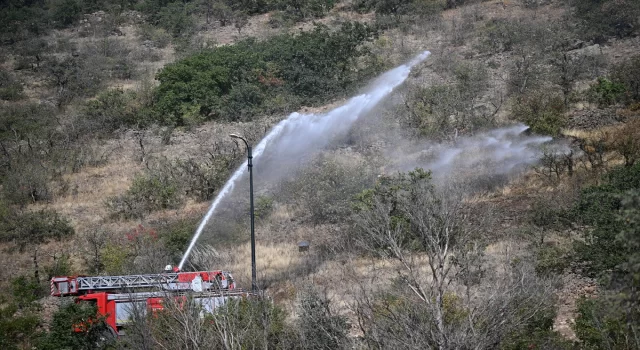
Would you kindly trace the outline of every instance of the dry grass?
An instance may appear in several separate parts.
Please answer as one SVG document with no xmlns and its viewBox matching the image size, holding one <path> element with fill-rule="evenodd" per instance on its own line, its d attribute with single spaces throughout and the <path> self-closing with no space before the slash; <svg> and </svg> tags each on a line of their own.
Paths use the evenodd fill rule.
<svg viewBox="0 0 640 350">
<path fill-rule="evenodd" d="M 576 129 L 565 129 L 561 131 L 562 135 L 579 139 L 589 141 L 607 140 L 619 129 L 625 125 L 622 124 L 620 125 L 616 125 L 606 126 L 595 129 L 590 130 Z"/>
</svg>

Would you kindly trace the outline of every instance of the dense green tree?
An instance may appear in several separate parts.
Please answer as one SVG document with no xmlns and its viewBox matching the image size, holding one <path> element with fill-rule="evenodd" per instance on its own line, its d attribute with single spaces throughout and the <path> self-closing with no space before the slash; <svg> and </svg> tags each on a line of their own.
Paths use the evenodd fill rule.
<svg viewBox="0 0 640 350">
<path fill-rule="evenodd" d="M 567 118 L 564 113 L 565 111 L 565 106 L 561 96 L 547 91 L 533 91 L 529 93 L 518 97 L 512 112 L 513 118 L 526 124 L 536 133 L 556 136 L 567 123 Z"/>
<path fill-rule="evenodd" d="M 640 345 L 640 340 L 637 336 L 640 330 L 640 193 L 637 188 L 622 195 L 620 202 L 620 209 L 615 215 L 619 224 L 611 228 L 617 232 L 614 249 L 622 249 L 615 253 L 619 256 L 618 263 L 609 273 L 597 298 L 580 300 L 578 304 L 578 315 L 574 327 L 576 334 L 584 348 L 593 349 L 637 349 Z M 611 244 L 611 242 L 601 242 L 605 244 Z"/>
<path fill-rule="evenodd" d="M 274 37 L 262 42 L 250 39 L 235 44 L 208 50 L 166 66 L 157 76 L 160 84 L 155 93 L 155 109 L 158 122 L 171 125 L 183 125 L 196 124 L 208 119 L 245 119 L 260 113 L 282 112 L 284 107 L 279 101 L 283 98 L 289 101 L 288 108 L 295 108 L 302 104 L 316 104 L 341 94 L 349 92 L 360 82 L 375 73 L 379 67 L 374 64 L 364 69 L 359 62 L 372 56 L 362 45 L 373 38 L 376 32 L 370 27 L 356 23 L 349 23 L 342 26 L 340 30 L 332 32 L 327 27 L 318 26 L 315 30 L 294 35 L 287 34 Z"/>
<path fill-rule="evenodd" d="M 97 314 L 97 310 L 96 306 L 86 303 L 71 303 L 62 307 L 53 315 L 53 319 L 49 331 L 39 341 L 37 348 L 44 350 L 67 350 L 84 349 L 88 350 L 109 348 L 110 344 L 114 339 L 109 327 Z"/>
<path fill-rule="evenodd" d="M 16 304 L 11 303 L 7 303 L 3 301 L 0 305 L 0 347 L 7 350 L 31 348 L 34 344 L 35 333 L 40 323 L 39 318 L 33 314 L 20 311 Z"/>
<path fill-rule="evenodd" d="M 52 2 L 51 14 L 51 18 L 57 26 L 62 27 L 66 27 L 71 25 L 79 18 L 82 13 L 82 8 L 80 2 L 76 0 L 58 0 Z"/>
<path fill-rule="evenodd" d="M 158 19 L 156 25 L 166 30 L 175 37 L 188 36 L 194 28 L 193 17 L 192 19 L 191 12 L 192 8 L 191 4 L 178 1 L 170 3 L 166 6 L 161 8 L 157 15 Z"/>
<path fill-rule="evenodd" d="M 36 244 L 46 242 L 53 239 L 59 240 L 70 236 L 74 234 L 74 230 L 67 219 L 56 212 L 51 210 L 44 210 L 36 212 L 29 212 L 23 213 L 17 212 L 12 208 L 1 202 L 0 209 L 0 241 L 9 242 L 14 242 L 22 248 L 28 244 Z"/>
<path fill-rule="evenodd" d="M 571 214 L 577 221 L 590 227 L 584 233 L 584 241 L 576 242 L 577 259 L 584 264 L 584 272 L 591 275 L 606 275 L 625 261 L 631 252 L 630 247 L 628 243 L 618 239 L 619 234 L 626 228 L 626 223 L 619 219 L 620 211 L 623 207 L 622 202 L 626 191 L 640 189 L 640 163 L 629 167 L 621 167 L 613 170 L 606 176 L 604 184 L 583 190 Z"/>
<path fill-rule="evenodd" d="M 640 2 L 633 0 L 569 0 L 570 4 L 574 6 L 577 16 L 583 21 L 582 26 L 583 34 L 593 39 L 602 40 L 608 36 L 624 37 L 633 34 L 640 22 Z"/>
</svg>

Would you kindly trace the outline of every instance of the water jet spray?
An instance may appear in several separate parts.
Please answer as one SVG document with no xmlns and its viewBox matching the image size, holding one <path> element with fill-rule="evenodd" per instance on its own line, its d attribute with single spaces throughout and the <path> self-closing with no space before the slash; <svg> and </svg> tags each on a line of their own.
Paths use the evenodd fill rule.
<svg viewBox="0 0 640 350">
<path fill-rule="evenodd" d="M 326 113 L 313 114 L 302 114 L 295 112 L 279 123 L 260 141 L 253 151 L 253 159 L 258 160 L 267 147 L 282 156 L 298 157 L 313 147 L 318 149 L 328 144 L 331 135 L 349 130 L 353 123 L 372 109 L 407 79 L 412 68 L 423 61 L 430 55 L 430 51 L 424 51 L 415 57 L 409 62 L 384 73 L 374 81 L 366 92 L 352 98 L 345 104 Z M 247 162 L 238 168 L 222 188 L 212 203 L 208 211 L 200 223 L 191 241 L 178 266 L 181 270 L 207 224 L 224 198 L 231 193 L 240 177 L 245 174 L 247 167 Z M 303 144 L 306 147 L 298 147 Z"/>
</svg>

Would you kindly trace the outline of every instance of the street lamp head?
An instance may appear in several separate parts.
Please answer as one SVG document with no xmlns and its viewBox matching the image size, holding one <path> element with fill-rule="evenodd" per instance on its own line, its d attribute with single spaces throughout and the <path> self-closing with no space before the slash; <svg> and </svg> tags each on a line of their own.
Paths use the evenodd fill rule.
<svg viewBox="0 0 640 350">
<path fill-rule="evenodd" d="M 249 144 L 247 140 L 243 137 L 233 133 L 229 135 L 229 136 L 234 139 L 239 139 L 243 141 L 247 148 L 249 148 Z"/>
<path fill-rule="evenodd" d="M 251 153 L 250 151 L 250 147 L 249 143 L 245 138 L 240 136 L 236 134 L 230 134 L 229 136 L 234 139 L 238 139 L 242 140 L 249 151 L 249 155 Z M 238 142 L 236 141 L 235 141 L 236 143 Z"/>
</svg>

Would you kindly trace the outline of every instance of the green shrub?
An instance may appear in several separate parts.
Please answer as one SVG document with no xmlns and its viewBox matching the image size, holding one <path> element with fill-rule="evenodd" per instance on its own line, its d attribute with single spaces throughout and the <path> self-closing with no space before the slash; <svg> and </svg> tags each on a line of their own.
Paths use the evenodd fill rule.
<svg viewBox="0 0 640 350">
<path fill-rule="evenodd" d="M 303 207 L 309 218 L 313 224 L 332 223 L 337 223 L 342 221 L 350 215 L 352 211 L 353 198 L 373 183 L 374 179 L 373 171 L 362 164 L 345 164 L 330 158 L 320 158 L 299 172 L 295 180 L 287 181 L 284 185 L 288 190 L 284 193 L 279 194 L 281 202 L 293 202 Z"/>
<path fill-rule="evenodd" d="M 12 101 L 19 100 L 24 98 L 23 89 L 22 85 L 14 79 L 14 77 L 6 71 L 0 69 L 0 100 Z"/>
<path fill-rule="evenodd" d="M 257 196 L 255 203 L 255 217 L 259 220 L 264 219 L 270 215 L 273 210 L 274 206 L 274 200 L 272 197 L 264 196 Z"/>
<path fill-rule="evenodd" d="M 624 37 L 632 35 L 640 22 L 640 3 L 635 0 L 570 0 L 576 11 L 577 16 L 583 21 L 581 28 L 581 33 L 589 39 L 594 39 L 598 41 L 603 41 L 606 37 L 611 36 Z"/>
<path fill-rule="evenodd" d="M 165 48 L 171 41 L 171 36 L 166 30 L 162 28 L 158 28 L 152 25 L 147 24 L 143 24 L 138 27 L 138 33 L 143 41 L 150 41 L 155 47 L 160 48 Z"/>
<path fill-rule="evenodd" d="M 62 28 L 67 27 L 75 23 L 75 21 L 79 19 L 82 14 L 82 10 L 81 5 L 77 0 L 57 0 L 52 2 L 50 18 L 55 22 L 57 26 Z"/>
<path fill-rule="evenodd" d="M 638 188 L 638 178 L 632 179 L 631 184 L 635 189 L 624 193 L 621 197 L 620 210 L 616 213 L 618 225 L 601 227 L 601 229 L 609 228 L 612 234 L 618 234 L 614 239 L 614 244 L 611 254 L 618 254 L 620 263 L 610 271 L 606 271 L 598 289 L 597 297 L 589 299 L 583 298 L 577 302 L 578 314 L 575 321 L 574 328 L 576 335 L 580 341 L 581 348 L 598 349 L 604 348 L 615 349 L 635 349 L 640 347 L 640 341 L 636 335 L 640 332 L 640 297 L 639 293 L 640 281 L 640 192 Z M 611 179 L 609 191 L 623 190 L 629 185 L 618 182 L 634 173 L 638 174 L 638 169 L 631 171 L 626 168 L 618 171 L 617 179 Z M 602 244 L 611 245 L 611 242 L 598 242 Z"/>
<path fill-rule="evenodd" d="M 160 210 L 177 208 L 182 202 L 181 189 L 176 179 L 169 174 L 159 173 L 148 173 L 135 177 L 130 187 L 125 194 L 108 199 L 106 204 L 114 216 L 120 216 L 126 218 L 140 218 L 149 213 Z"/>
<path fill-rule="evenodd" d="M 231 338 L 235 347 L 242 349 L 298 349 L 302 348 L 299 341 L 295 336 L 295 332 L 285 323 L 285 313 L 268 299 L 259 297 L 244 298 L 231 300 L 217 308 L 214 314 L 203 312 L 200 304 L 191 299 L 188 295 L 184 302 L 176 303 L 170 301 L 164 302 L 164 310 L 158 312 L 152 317 L 139 317 L 134 320 L 135 324 L 128 330 L 125 343 L 138 344 L 144 341 L 151 342 L 161 348 L 175 348 L 176 344 L 189 344 L 196 348 L 220 349 L 229 346 Z M 194 330 L 193 325 L 197 325 Z"/>
<path fill-rule="evenodd" d="M 45 267 L 46 277 L 47 275 L 46 281 L 48 281 L 52 278 L 56 276 L 67 276 L 73 274 L 71 269 L 70 256 L 67 254 L 62 254 L 59 256 L 54 256 L 54 260 L 52 264 Z"/>
<path fill-rule="evenodd" d="M 71 303 L 62 307 L 54 314 L 49 331 L 42 336 L 36 348 L 44 350 L 75 349 L 108 349 L 112 339 L 108 326 L 101 317 L 97 316 L 97 307 L 86 302 L 79 303 Z M 75 331 L 79 326 L 83 331 L 79 332 Z"/>
<path fill-rule="evenodd" d="M 536 272 L 542 276 L 547 276 L 550 274 L 562 274 L 566 268 L 568 268 L 570 264 L 570 258 L 567 250 L 557 246 L 549 245 L 542 245 L 537 251 L 536 267 L 535 268 Z"/>
<path fill-rule="evenodd" d="M 623 310 L 619 309 L 619 305 L 612 304 L 605 296 L 594 299 L 581 298 L 577 303 L 577 307 L 578 315 L 573 326 L 577 337 L 583 346 L 592 349 L 600 349 L 604 348 L 617 349 L 628 349 L 635 348 L 638 344 L 636 339 L 636 346 L 633 346 L 633 336 L 629 337 L 628 329 L 625 323 Z"/>
<path fill-rule="evenodd" d="M 20 309 L 26 309 L 32 306 L 33 302 L 46 295 L 47 290 L 37 281 L 32 276 L 30 277 L 22 275 L 11 280 L 11 286 L 12 302 Z"/>
<path fill-rule="evenodd" d="M 187 247 L 199 223 L 199 219 L 186 219 L 171 223 L 159 229 L 159 235 L 164 245 L 169 252 L 179 259 Z"/>
<path fill-rule="evenodd" d="M 8 303 L 0 299 L 0 347 L 7 350 L 30 349 L 34 347 L 34 341 L 37 335 L 37 330 L 40 325 L 40 318 L 31 313 L 25 313 L 22 309 L 21 311 L 15 303 Z"/>
<path fill-rule="evenodd" d="M 411 0 L 407 1 L 395 0 L 356 0 L 353 5 L 354 9 L 360 12 L 364 12 L 375 11 L 376 14 L 383 15 L 430 15 L 442 11 L 445 7 L 445 0 Z"/>
<path fill-rule="evenodd" d="M 522 96 L 517 99 L 512 111 L 513 118 L 524 123 L 530 127 L 533 132 L 540 134 L 550 135 L 554 136 L 559 134 L 561 130 L 567 123 L 567 118 L 565 114 L 565 108 L 563 100 L 561 96 L 555 94 L 539 91 Z"/>
<path fill-rule="evenodd" d="M 193 19 L 190 13 L 191 7 L 189 3 L 186 3 L 179 1 L 169 3 L 167 6 L 161 8 L 157 16 L 158 20 L 155 24 L 161 28 L 165 29 L 169 33 L 176 38 L 190 35 L 194 29 L 194 24 Z"/>
<path fill-rule="evenodd" d="M 53 210 L 43 210 L 35 212 L 27 212 L 21 213 L 8 206 L 4 203 L 0 203 L 0 241 L 17 243 L 22 248 L 28 244 L 37 244 L 49 241 L 51 239 L 59 240 L 74 234 L 74 230 L 69 221 Z"/>
<path fill-rule="evenodd" d="M 144 114 L 140 113 L 140 109 L 136 95 L 134 92 L 119 90 L 108 90 L 97 96 L 97 98 L 86 103 L 83 109 L 83 114 L 77 117 L 77 124 L 86 133 L 97 133 L 101 136 L 108 136 L 118 129 L 126 126 L 133 127 L 145 126 Z"/>
<path fill-rule="evenodd" d="M 552 307 L 542 307 L 540 311 L 536 313 L 521 324 L 516 326 L 514 330 L 501 339 L 499 349 L 504 350 L 539 349 L 547 349 L 568 350 L 573 349 L 572 344 L 561 335 L 553 330 L 556 314 L 556 310 Z M 526 300 L 525 305 L 521 306 L 522 310 L 526 310 Z M 530 305 L 530 307 L 536 307 L 536 305 Z"/>
<path fill-rule="evenodd" d="M 305 1 L 293 0 L 281 0 L 277 1 L 274 1 L 274 5 L 271 9 L 280 10 L 285 14 L 285 18 L 296 22 L 304 19 L 313 18 L 320 18 L 325 16 L 334 6 L 338 2 L 335 0 L 309 0 Z"/>
<path fill-rule="evenodd" d="M 336 0 L 310 0 L 306 1 L 294 0 L 222 0 L 232 9 L 237 12 L 242 12 L 248 14 L 252 14 L 265 13 L 271 11 L 282 11 L 287 17 L 296 21 L 302 20 L 308 18 L 318 18 L 322 17 L 332 9 L 337 2 Z"/>
<path fill-rule="evenodd" d="M 422 86 L 417 86 L 409 90 L 404 104 L 406 108 L 407 116 L 401 120 L 406 126 L 417 130 L 423 135 L 433 137 L 441 137 L 457 130 L 477 128 L 482 122 L 491 124 L 491 121 L 474 114 L 473 109 L 474 102 L 487 88 L 487 71 L 482 67 L 464 64 L 456 64 L 452 69 L 455 79 L 451 84 L 435 85 L 426 87 Z"/>
<path fill-rule="evenodd" d="M 624 157 L 625 166 L 633 166 L 640 158 L 640 118 L 634 118 L 634 119 L 627 121 L 627 123 L 613 132 L 611 138 L 611 142 L 609 148 L 617 152 Z"/>
<path fill-rule="evenodd" d="M 530 221 L 534 225 L 545 230 L 552 229 L 561 229 L 570 225 L 570 219 L 567 218 L 568 214 L 564 208 L 560 208 L 557 204 L 550 199 L 537 201 L 532 207 Z"/>
<path fill-rule="evenodd" d="M 640 163 L 627 167 L 620 167 L 613 170 L 605 177 L 605 184 L 588 188 L 583 190 L 578 201 L 572 211 L 574 220 L 584 225 L 590 225 L 589 229 L 583 231 L 584 241 L 575 242 L 576 259 L 584 264 L 584 272 L 589 275 L 596 276 L 611 270 L 625 261 L 630 252 L 628 242 L 620 241 L 617 237 L 628 225 L 619 217 L 622 206 L 622 200 L 626 191 L 640 189 Z"/>
<path fill-rule="evenodd" d="M 203 160 L 199 160 L 192 158 L 188 158 L 184 160 L 178 159 L 165 166 L 173 168 L 177 172 L 186 195 L 200 201 L 206 201 L 211 200 L 216 193 L 226 182 L 237 161 L 232 154 L 226 150 L 219 150 L 219 152 L 211 152 L 209 157 Z"/>
<path fill-rule="evenodd" d="M 51 181 L 56 175 L 56 171 L 60 165 L 56 160 L 65 156 L 61 151 L 60 143 L 62 130 L 56 129 L 55 111 L 45 105 L 30 103 L 10 104 L 6 106 L 0 106 L 0 142 L 2 146 L 0 176 L 3 185 L 1 191 L 5 199 L 13 204 L 25 205 L 33 202 L 50 200 L 53 196 L 49 187 Z"/>
<path fill-rule="evenodd" d="M 0 4 L 0 42 L 11 44 L 42 34 L 49 28 L 47 11 L 41 3 L 35 2 L 28 6 L 20 1 L 5 1 Z"/>
<path fill-rule="evenodd" d="M 640 102 L 640 55 L 636 55 L 613 67 L 612 72 L 612 78 L 616 83 L 624 86 L 623 102 L 630 104 L 636 102 Z"/>
<path fill-rule="evenodd" d="M 485 27 L 480 30 L 483 36 L 481 50 L 495 53 L 512 51 L 515 46 L 520 45 L 526 40 L 525 35 L 525 31 L 526 31 L 521 23 L 513 21 L 501 19 L 495 19 L 488 21 Z"/>
<path fill-rule="evenodd" d="M 596 83 L 591 86 L 588 92 L 589 99 L 593 102 L 598 104 L 599 106 L 604 107 L 612 105 L 620 102 L 626 90 L 625 86 L 621 83 L 612 81 L 606 78 L 599 77 Z"/>
<path fill-rule="evenodd" d="M 104 61 L 95 56 L 81 58 L 77 57 L 66 58 L 53 61 L 46 67 L 46 73 L 49 77 L 49 82 L 56 90 L 56 104 L 60 107 L 68 104 L 77 98 L 88 97 L 94 96 L 104 85 L 106 76 Z"/>
<path fill-rule="evenodd" d="M 5 199 L 12 203 L 23 206 L 27 204 L 39 202 L 45 202 L 52 199 L 52 194 L 49 183 L 52 176 L 51 172 L 47 169 L 42 167 L 41 161 L 37 159 L 32 160 L 26 159 L 14 159 L 11 160 L 11 168 L 6 170 L 6 173 L 2 179 L 3 186 L 2 191 Z M 19 154 L 15 154 L 14 157 L 23 157 L 28 155 Z"/>
<path fill-rule="evenodd" d="M 399 245 L 409 250 L 423 250 L 428 247 L 426 242 L 420 238 L 420 230 L 416 229 L 420 223 L 411 222 L 411 214 L 408 209 L 410 203 L 414 203 L 416 198 L 427 201 L 431 208 L 424 209 L 429 221 L 444 223 L 440 206 L 440 200 L 436 198 L 435 188 L 431 180 L 431 172 L 417 167 L 415 170 L 390 176 L 379 177 L 377 182 L 373 188 L 367 189 L 356 195 L 352 205 L 352 210 L 355 214 L 355 221 L 360 230 L 366 229 L 363 225 L 362 219 L 366 219 L 369 214 L 381 220 L 378 224 L 382 225 L 383 230 L 394 231 Z M 372 247 L 383 251 L 388 248 L 385 241 L 374 241 Z M 460 226 L 455 225 L 454 231 L 457 232 Z"/>
<path fill-rule="evenodd" d="M 169 125 L 186 125 L 210 119 L 247 119 L 261 113 L 272 112 L 274 106 L 283 105 L 280 101 L 283 97 L 293 103 L 286 107 L 290 110 L 303 104 L 312 105 L 324 102 L 328 99 L 351 91 L 359 83 L 373 75 L 380 68 L 375 65 L 365 68 L 362 64 L 373 55 L 361 45 L 374 37 L 375 31 L 363 24 L 344 24 L 339 31 L 330 31 L 327 27 L 318 26 L 315 30 L 294 35 L 285 34 L 260 42 L 250 39 L 235 44 L 207 50 L 166 66 L 156 77 L 161 82 L 155 93 L 155 119 L 161 123 Z"/>
</svg>

